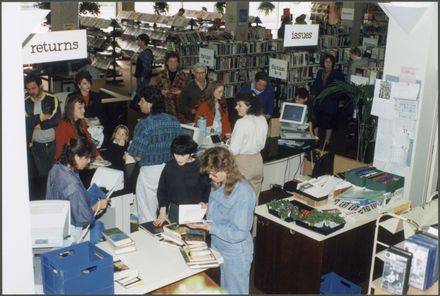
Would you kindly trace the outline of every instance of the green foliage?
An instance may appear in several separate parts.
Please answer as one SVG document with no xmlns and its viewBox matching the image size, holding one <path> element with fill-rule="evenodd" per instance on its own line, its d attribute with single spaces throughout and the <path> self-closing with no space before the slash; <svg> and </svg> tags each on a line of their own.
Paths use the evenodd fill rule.
<svg viewBox="0 0 440 296">
<path fill-rule="evenodd" d="M 270 2 L 266 1 L 264 1 L 260 3 L 257 10 L 264 13 L 266 16 L 270 14 L 275 9 L 275 5 Z"/>
<path fill-rule="evenodd" d="M 168 13 L 169 9 L 169 4 L 168 6 L 167 2 L 154 2 L 154 4 L 153 6 L 155 14 L 160 15 Z"/>
<path fill-rule="evenodd" d="M 225 13 L 226 3 L 227 2 L 216 2 L 215 4 L 215 8 L 217 12 L 223 14 Z"/>
<path fill-rule="evenodd" d="M 351 99 L 355 106 L 355 110 L 357 118 L 358 130 L 358 139 L 357 160 L 364 162 L 368 144 L 372 140 L 373 140 L 377 124 L 377 118 L 371 115 L 371 111 L 374 94 L 374 85 L 357 85 L 351 82 L 339 81 L 335 81 L 326 88 L 314 99 L 314 105 L 319 107 L 319 105 L 325 97 L 330 96 L 346 95 Z"/>
</svg>

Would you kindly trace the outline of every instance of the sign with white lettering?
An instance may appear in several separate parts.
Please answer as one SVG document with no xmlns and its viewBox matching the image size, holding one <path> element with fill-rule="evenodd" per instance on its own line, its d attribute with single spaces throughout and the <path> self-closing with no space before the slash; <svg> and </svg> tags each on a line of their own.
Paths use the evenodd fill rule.
<svg viewBox="0 0 440 296">
<path fill-rule="evenodd" d="M 24 41 L 22 46 L 23 64 L 30 64 L 60 61 L 67 60 L 82 59 L 87 58 L 87 37 L 86 30 L 69 30 L 67 31 L 60 31 L 44 33 L 32 34 Z"/>
<path fill-rule="evenodd" d="M 214 69 L 214 49 L 200 48 L 199 53 L 199 62 L 204 64 L 206 65 L 210 68 Z"/>
<path fill-rule="evenodd" d="M 354 20 L 354 9 L 352 8 L 342 8 L 341 13 L 341 20 Z"/>
<path fill-rule="evenodd" d="M 286 47 L 309 46 L 315 46 L 318 44 L 319 26 L 318 24 L 312 24 L 310 25 L 286 25 L 285 28 L 284 41 L 283 46 Z"/>
<path fill-rule="evenodd" d="M 283 60 L 279 59 L 269 58 L 269 77 L 278 78 L 278 79 L 287 80 L 287 76 L 288 62 L 287 60 Z"/>
</svg>

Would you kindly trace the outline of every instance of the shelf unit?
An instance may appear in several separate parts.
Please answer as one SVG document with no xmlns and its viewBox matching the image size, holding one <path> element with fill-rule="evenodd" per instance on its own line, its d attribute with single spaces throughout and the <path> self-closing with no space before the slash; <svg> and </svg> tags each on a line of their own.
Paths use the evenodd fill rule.
<svg viewBox="0 0 440 296">
<path fill-rule="evenodd" d="M 371 264 L 369 282 L 367 294 L 371 294 L 374 288 L 374 294 L 390 294 L 389 292 L 381 288 L 381 276 L 375 278 L 376 271 L 375 270 L 377 260 L 383 262 L 386 249 L 392 246 L 403 248 L 403 244 L 404 239 L 400 239 L 398 242 L 386 243 L 383 239 L 379 240 L 381 229 L 387 230 L 394 238 L 404 230 L 412 233 L 422 229 L 422 225 L 414 220 L 418 217 L 426 216 L 428 212 L 437 209 L 438 205 L 438 200 L 428 202 L 424 208 L 416 208 L 401 214 L 397 214 L 392 212 L 387 212 L 383 213 L 377 218 L 374 236 L 374 241 L 372 253 L 372 260 Z M 434 285 L 425 291 L 421 291 L 410 286 L 407 293 L 409 295 L 418 295 L 422 294 L 431 295 L 437 295 L 438 291 L 438 280 Z M 438 214 L 432 221 L 426 220 L 423 223 L 433 224 L 431 222 L 438 223 Z"/>
</svg>

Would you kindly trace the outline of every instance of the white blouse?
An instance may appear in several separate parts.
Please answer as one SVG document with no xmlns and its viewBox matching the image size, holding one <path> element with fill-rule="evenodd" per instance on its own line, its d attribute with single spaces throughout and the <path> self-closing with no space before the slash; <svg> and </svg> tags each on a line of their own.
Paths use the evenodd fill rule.
<svg viewBox="0 0 440 296">
<path fill-rule="evenodd" d="M 255 154 L 260 152 L 264 148 L 267 136 L 268 126 L 266 118 L 262 115 L 258 116 L 252 115 L 245 115 L 245 116 L 237 120 L 234 127 L 231 137 L 230 150 L 234 155 L 243 154 Z"/>
</svg>

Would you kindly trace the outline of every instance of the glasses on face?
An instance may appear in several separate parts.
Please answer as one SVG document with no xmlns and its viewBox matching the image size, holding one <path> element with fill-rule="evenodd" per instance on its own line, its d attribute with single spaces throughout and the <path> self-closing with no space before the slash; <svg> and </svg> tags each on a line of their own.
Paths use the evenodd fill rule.
<svg viewBox="0 0 440 296">
<path fill-rule="evenodd" d="M 196 74 L 201 75 L 207 73 L 204 71 L 195 71 L 194 74 Z"/>
</svg>

